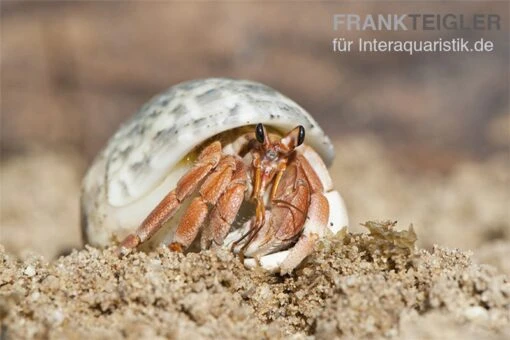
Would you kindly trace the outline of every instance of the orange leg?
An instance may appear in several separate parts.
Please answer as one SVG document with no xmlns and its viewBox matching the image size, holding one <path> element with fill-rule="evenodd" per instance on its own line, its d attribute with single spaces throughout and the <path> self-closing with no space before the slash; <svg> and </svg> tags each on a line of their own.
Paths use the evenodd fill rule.
<svg viewBox="0 0 510 340">
<path fill-rule="evenodd" d="M 207 205 L 201 197 L 195 197 L 192 202 L 182 217 L 176 231 L 173 242 L 169 246 L 170 250 L 182 252 L 188 247 L 189 247 L 197 235 L 200 228 L 204 222 L 206 217 L 207 217 L 208 211 Z"/>
<path fill-rule="evenodd" d="M 256 235 L 260 229 L 265 223 L 265 208 L 263 199 L 262 186 L 262 175 L 260 161 L 260 157 L 256 152 L 253 156 L 253 185 L 252 198 L 256 204 L 255 217 L 248 232 L 243 235 L 239 239 L 232 243 L 232 250 L 236 248 L 243 240 L 247 245 Z M 239 253 L 242 260 L 243 259 L 244 253 L 244 245 Z M 246 239 L 244 238 L 248 237 L 248 241 L 244 241 Z"/>
<path fill-rule="evenodd" d="M 134 233 L 128 235 L 121 243 L 117 251 L 118 255 L 122 256 L 127 254 L 132 249 L 144 242 L 156 233 L 163 225 L 167 221 L 174 215 L 177 209 L 186 198 L 195 190 L 198 185 L 219 163 L 221 156 L 221 142 L 214 142 L 202 150 L 195 165 L 180 179 L 175 190 L 171 191 L 151 212 Z"/>
<path fill-rule="evenodd" d="M 233 173 L 236 169 L 236 161 L 233 156 L 227 155 L 222 158 L 216 168 L 204 182 L 199 191 L 200 195 L 194 199 L 182 217 L 176 230 L 173 242 L 169 246 L 170 249 L 176 251 L 182 251 L 189 247 L 195 239 L 208 214 L 208 209 L 207 204 L 216 205 L 219 200 L 232 182 Z"/>
<path fill-rule="evenodd" d="M 232 225 L 237 215 L 245 196 L 247 175 L 245 165 L 239 157 L 236 161 L 236 169 L 232 176 L 232 180 L 227 187 L 225 191 L 212 210 L 209 225 L 203 230 L 201 240 L 201 248 L 206 249 L 210 247 L 214 241 L 214 245 L 218 246 L 222 244 Z"/>
</svg>

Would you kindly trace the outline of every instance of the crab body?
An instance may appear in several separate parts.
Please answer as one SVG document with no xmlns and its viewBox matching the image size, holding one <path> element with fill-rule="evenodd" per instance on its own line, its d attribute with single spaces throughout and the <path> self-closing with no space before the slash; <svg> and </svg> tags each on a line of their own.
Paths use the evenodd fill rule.
<svg viewBox="0 0 510 340">
<path fill-rule="evenodd" d="M 195 244 L 202 248 L 225 246 L 244 256 L 244 263 L 251 267 L 260 264 L 268 270 L 291 271 L 311 252 L 315 240 L 348 224 L 343 200 L 333 188 L 326 166 L 333 159 L 333 148 L 328 138 L 309 114 L 293 101 L 267 86 L 249 81 L 213 78 L 182 83 L 155 97 L 118 130 L 95 160 L 84 178 L 82 189 L 82 230 L 86 241 L 92 245 L 104 246 L 121 241 L 120 253 L 125 253 L 135 247 L 151 248 L 164 243 L 176 250 L 184 250 Z M 307 136 L 304 144 L 304 130 Z"/>
</svg>

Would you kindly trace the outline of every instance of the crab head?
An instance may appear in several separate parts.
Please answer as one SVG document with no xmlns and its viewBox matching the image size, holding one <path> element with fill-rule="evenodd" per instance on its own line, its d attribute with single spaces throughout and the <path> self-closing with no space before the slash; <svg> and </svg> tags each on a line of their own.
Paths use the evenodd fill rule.
<svg viewBox="0 0 510 340">
<path fill-rule="evenodd" d="M 253 149 L 253 174 L 254 184 L 252 197 L 255 201 L 257 205 L 257 215 L 260 221 L 264 219 L 264 208 L 263 197 L 270 183 L 274 183 L 271 189 L 270 199 L 273 199 L 281 177 L 294 150 L 304 142 L 305 136 L 305 130 L 303 126 L 299 125 L 292 130 L 286 135 L 278 139 L 272 140 L 263 124 L 259 123 L 256 127 L 255 132 L 255 137 L 259 145 Z"/>
</svg>

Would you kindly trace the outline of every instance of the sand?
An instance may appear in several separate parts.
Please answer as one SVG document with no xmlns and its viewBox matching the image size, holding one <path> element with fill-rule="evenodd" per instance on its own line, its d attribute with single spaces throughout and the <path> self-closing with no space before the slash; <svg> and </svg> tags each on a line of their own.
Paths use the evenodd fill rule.
<svg viewBox="0 0 510 340">
<path fill-rule="evenodd" d="M 246 270 L 229 251 L 218 250 L 182 255 L 163 249 L 148 254 L 137 252 L 123 259 L 115 258 L 112 248 L 101 250 L 89 247 L 47 263 L 43 258 L 33 255 L 22 260 L 1 250 L 2 269 L 0 276 L 0 315 L 2 319 L 2 334 L 6 339 L 29 338 L 174 338 L 185 339 L 218 338 L 233 339 L 292 338 L 296 339 L 315 338 L 319 339 L 381 337 L 409 339 L 444 338 L 510 338 L 510 284 L 507 277 L 498 273 L 493 267 L 473 264 L 470 253 L 437 247 L 430 251 L 416 248 L 414 230 L 394 232 L 393 223 L 368 222 L 369 234 L 341 234 L 320 243 L 315 253 L 290 276 L 271 275 L 259 270 Z"/>
</svg>

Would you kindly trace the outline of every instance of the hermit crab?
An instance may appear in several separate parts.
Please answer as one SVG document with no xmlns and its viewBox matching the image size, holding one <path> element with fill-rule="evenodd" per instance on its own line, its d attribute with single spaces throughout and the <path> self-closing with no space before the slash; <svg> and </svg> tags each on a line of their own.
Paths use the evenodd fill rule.
<svg viewBox="0 0 510 340">
<path fill-rule="evenodd" d="M 98 247 L 118 243 L 118 253 L 121 257 L 136 248 L 149 249 L 164 245 L 176 251 L 221 247 L 227 248 L 238 254 L 247 267 L 261 267 L 270 271 L 291 272 L 312 252 L 318 239 L 337 232 L 349 223 L 341 195 L 335 190 L 326 167 L 333 159 L 333 146 L 311 115 L 293 101 L 269 87 L 252 81 L 215 78 L 182 82 L 153 98 L 117 131 L 89 168 L 82 185 L 82 229 L 85 241 Z"/>
</svg>

